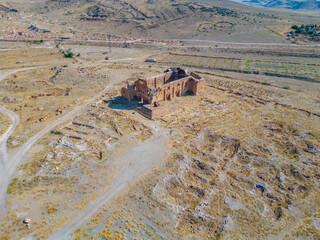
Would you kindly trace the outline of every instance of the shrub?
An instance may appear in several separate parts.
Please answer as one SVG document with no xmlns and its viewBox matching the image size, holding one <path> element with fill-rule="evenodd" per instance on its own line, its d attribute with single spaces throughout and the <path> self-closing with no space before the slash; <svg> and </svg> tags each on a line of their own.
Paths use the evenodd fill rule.
<svg viewBox="0 0 320 240">
<path fill-rule="evenodd" d="M 290 86 L 285 86 L 282 88 L 286 89 L 290 89 Z"/>
<path fill-rule="evenodd" d="M 74 53 L 70 52 L 66 53 L 63 53 L 66 58 L 73 58 L 74 57 Z"/>
</svg>

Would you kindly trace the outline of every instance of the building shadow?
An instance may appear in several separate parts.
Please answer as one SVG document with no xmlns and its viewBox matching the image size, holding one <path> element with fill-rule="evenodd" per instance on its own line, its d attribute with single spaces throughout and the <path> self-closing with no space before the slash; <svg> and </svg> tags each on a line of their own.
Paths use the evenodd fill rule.
<svg viewBox="0 0 320 240">
<path fill-rule="evenodd" d="M 125 98 L 122 96 L 117 96 L 112 99 L 107 101 L 108 105 L 111 109 L 122 110 L 128 110 L 126 111 L 134 110 L 137 108 L 142 107 L 142 106 L 147 104 L 148 103 L 143 103 L 139 102 L 139 100 L 135 98 L 130 101 L 129 101 Z"/>
</svg>

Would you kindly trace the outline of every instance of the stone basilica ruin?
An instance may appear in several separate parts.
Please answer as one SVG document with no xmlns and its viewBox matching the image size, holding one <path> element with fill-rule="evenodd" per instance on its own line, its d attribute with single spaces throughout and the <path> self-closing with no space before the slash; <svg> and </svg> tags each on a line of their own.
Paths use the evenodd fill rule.
<svg viewBox="0 0 320 240">
<path fill-rule="evenodd" d="M 205 80 L 199 75 L 194 72 L 189 72 L 184 70 L 180 68 L 168 68 L 163 74 L 153 77 L 146 79 L 140 78 L 131 85 L 121 89 L 121 95 L 125 98 L 130 101 L 134 99 L 138 99 L 142 103 L 144 103 L 144 105 L 137 108 L 138 111 L 147 118 L 152 119 L 158 116 L 163 114 L 171 109 L 169 105 L 165 102 L 169 101 L 175 98 L 190 94 L 197 96 L 201 94 L 204 90 L 205 86 Z"/>
</svg>

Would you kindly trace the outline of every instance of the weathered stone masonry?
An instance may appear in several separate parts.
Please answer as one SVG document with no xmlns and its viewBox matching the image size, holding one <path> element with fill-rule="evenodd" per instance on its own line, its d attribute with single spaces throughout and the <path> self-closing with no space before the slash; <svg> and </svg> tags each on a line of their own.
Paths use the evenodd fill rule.
<svg viewBox="0 0 320 240">
<path fill-rule="evenodd" d="M 145 112 L 145 116 L 151 119 L 157 116 L 157 112 L 161 113 L 165 112 L 162 108 L 160 111 L 161 106 L 161 102 L 170 100 L 179 97 L 183 96 L 187 92 L 191 93 L 196 96 L 204 91 L 205 84 L 205 80 L 199 75 L 193 72 L 188 73 L 184 70 L 180 68 L 171 68 L 166 70 L 163 74 L 153 77 L 146 79 L 139 79 L 135 81 L 133 85 L 128 85 L 127 88 L 121 88 L 121 95 L 130 101 L 135 98 L 143 103 L 148 103 L 142 107 L 140 113 Z"/>
</svg>

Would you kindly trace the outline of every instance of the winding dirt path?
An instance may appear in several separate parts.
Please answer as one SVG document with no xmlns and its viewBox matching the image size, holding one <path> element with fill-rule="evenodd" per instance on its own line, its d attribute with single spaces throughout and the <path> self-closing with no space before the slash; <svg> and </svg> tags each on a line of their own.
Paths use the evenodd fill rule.
<svg viewBox="0 0 320 240">
<path fill-rule="evenodd" d="M 1 207 L 4 200 L 4 197 L 7 190 L 8 183 L 7 182 L 7 172 L 8 168 L 7 167 L 8 157 L 7 146 L 7 142 L 12 133 L 14 132 L 16 128 L 19 123 L 19 117 L 13 112 L 7 109 L 0 105 L 0 112 L 7 116 L 10 119 L 11 123 L 6 132 L 1 136 L 0 137 L 0 205 Z M 20 71 L 24 71 L 26 69 L 18 69 L 14 71 L 6 74 L 0 74 L 0 82 L 8 76 L 15 73 Z M 0 207 L 0 216 L 4 209 Z"/>
<path fill-rule="evenodd" d="M 52 123 L 48 126 L 32 137 L 26 142 L 16 151 L 8 155 L 7 150 L 7 141 L 10 136 L 14 131 L 18 124 L 19 120 L 18 116 L 3 107 L 0 108 L 0 111 L 7 115 L 12 121 L 11 125 L 4 135 L 2 135 L 0 145 L 0 164 L 1 170 L 0 185 L 0 217 L 5 211 L 4 205 L 8 187 L 19 165 L 24 162 L 24 157 L 34 144 L 45 134 L 53 129 L 58 125 L 77 114 L 78 112 L 86 106 L 93 103 L 96 99 L 100 97 L 108 91 L 112 86 L 114 82 L 111 82 L 105 89 L 86 102 L 67 113 L 57 120 Z M 5 74 L 0 77 L 0 81 L 6 77 L 11 74 Z M 11 72 L 12 75 L 16 72 L 25 70 L 26 69 L 21 69 Z"/>
<path fill-rule="evenodd" d="M 37 68 L 38 67 L 29 67 L 25 68 L 19 68 L 4 74 L 3 75 L 0 71 L 0 82 L 9 76 L 18 72 L 26 71 L 29 70 Z"/>
<path fill-rule="evenodd" d="M 19 117 L 13 112 L 7 109 L 0 105 L 0 112 L 1 112 L 7 116 L 10 119 L 11 123 L 6 132 L 1 136 L 0 137 L 0 164 L 1 162 L 1 156 L 6 155 L 7 151 L 7 144 L 6 144 L 9 138 L 14 131 L 17 126 L 19 122 Z"/>
<path fill-rule="evenodd" d="M 268 46 L 287 47 L 294 47 L 298 48 L 305 47 L 320 47 L 320 44 L 304 44 L 306 45 L 299 44 L 281 43 L 264 43 L 246 42 L 232 42 L 216 41 L 210 40 L 192 39 L 169 39 L 173 41 L 188 42 L 202 43 L 215 44 L 220 45 L 218 44 L 226 45 L 230 45 L 257 46 Z"/>
<path fill-rule="evenodd" d="M 146 173 L 151 170 L 161 162 L 165 155 L 165 148 L 167 144 L 167 139 L 166 135 L 162 134 L 161 135 L 157 134 L 156 136 L 141 143 L 136 146 L 127 149 L 125 154 L 120 156 L 117 160 L 121 162 L 117 173 L 110 186 L 104 193 L 88 204 L 84 211 L 71 220 L 69 223 L 59 230 L 53 233 L 49 238 L 51 240 L 60 240 L 69 239 L 71 233 L 84 224 L 98 212 L 105 204 L 116 196 L 124 191 L 133 183 Z M 30 236 L 24 240 L 33 239 Z"/>
<path fill-rule="evenodd" d="M 4 202 L 5 197 L 8 185 L 9 185 L 9 181 L 7 177 L 8 175 L 8 167 L 7 165 L 8 161 L 7 142 L 12 133 L 14 132 L 16 128 L 19 123 L 19 117 L 13 112 L 7 109 L 0 105 L 0 111 L 4 114 L 10 119 L 11 123 L 7 130 L 0 138 L 0 216 L 3 212 L 5 210 L 1 207 Z"/>
<path fill-rule="evenodd" d="M 165 154 L 165 147 L 167 144 L 167 138 L 165 134 L 160 134 L 155 125 L 155 135 L 151 138 L 133 147 L 127 149 L 125 154 L 116 159 L 119 164 L 116 175 L 107 191 L 88 204 L 85 210 L 75 217 L 69 223 L 59 230 L 51 235 L 49 239 L 68 239 L 70 234 L 77 228 L 88 221 L 103 205 L 125 190 L 141 176 L 155 167 L 163 158 Z M 19 122 L 19 117 L 11 111 L 1 106 L 0 111 L 9 117 L 11 121 L 11 125 L 4 134 L 0 137 L 0 175 L 0 215 L 5 212 L 4 206 L 8 187 L 19 165 L 24 162 L 24 157 L 35 143 L 45 134 L 60 124 L 77 114 L 82 109 L 95 101 L 109 90 L 115 81 L 114 80 L 102 91 L 89 100 L 64 115 L 26 141 L 18 150 L 12 153 L 8 154 L 7 149 L 7 142 L 11 134 L 13 133 Z M 0 81 L 16 72 L 25 70 L 27 69 L 19 69 L 0 76 Z M 30 235 L 24 239 L 34 239 Z"/>
</svg>

